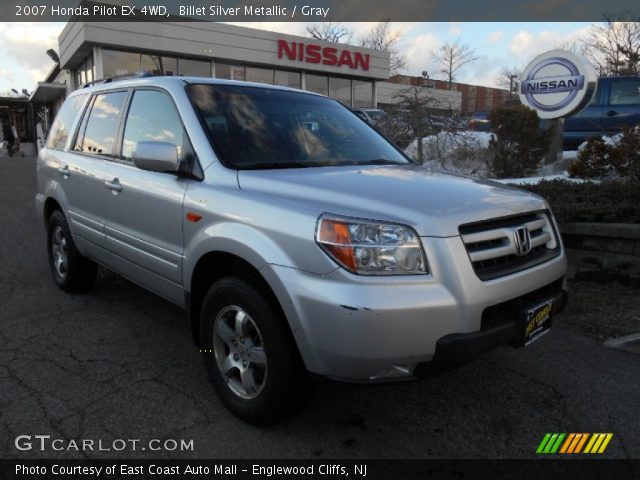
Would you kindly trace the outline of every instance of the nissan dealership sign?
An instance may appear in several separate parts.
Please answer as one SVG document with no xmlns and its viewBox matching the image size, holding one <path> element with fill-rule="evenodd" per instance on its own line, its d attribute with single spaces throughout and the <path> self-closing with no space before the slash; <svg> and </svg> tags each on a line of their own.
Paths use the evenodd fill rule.
<svg viewBox="0 0 640 480">
<path fill-rule="evenodd" d="M 281 39 L 277 41 L 278 47 L 278 59 L 287 58 L 290 60 L 308 63 L 313 63 L 341 67 L 345 66 L 351 69 L 360 69 L 364 71 L 369 71 L 370 55 L 356 51 L 354 52 L 347 48 L 340 49 L 330 46 L 323 46 L 313 43 L 307 43 L 291 41 Z"/>
<path fill-rule="evenodd" d="M 520 99 L 522 103 L 537 111 L 539 117 L 543 119 L 563 118 L 578 112 L 588 104 L 596 88 L 597 76 L 595 69 L 587 60 L 567 51 L 555 50 L 539 55 L 523 71 L 520 86 Z"/>
</svg>

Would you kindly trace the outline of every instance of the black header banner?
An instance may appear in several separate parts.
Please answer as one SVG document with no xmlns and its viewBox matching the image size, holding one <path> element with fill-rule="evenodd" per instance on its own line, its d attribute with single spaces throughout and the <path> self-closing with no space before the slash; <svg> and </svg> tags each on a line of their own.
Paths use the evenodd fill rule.
<svg viewBox="0 0 640 480">
<path fill-rule="evenodd" d="M 398 22 L 408 21 L 513 22 L 601 21 L 605 15 L 640 18 L 640 2 L 632 0 L 542 0 L 523 2 L 515 2 L 511 0 L 392 0 L 214 0 L 0 0 L 0 22 L 65 22 L 69 20 L 90 22 L 141 21 L 284 22 L 321 22 L 325 21 L 344 22 L 379 21 L 386 20 Z"/>
<path fill-rule="evenodd" d="M 396 479 L 406 480 L 423 479 L 508 479 L 528 480 L 533 479 L 563 479 L 598 480 L 606 478 L 619 480 L 638 479 L 640 474 L 640 460 L 595 460 L 582 458 L 565 460 L 551 459 L 523 460 L 354 460 L 332 459 L 293 460 L 117 460 L 0 460 L 0 478 L 7 480 L 57 479 L 62 480 L 109 479 L 176 479 L 257 480 L 286 479 L 290 480 L 307 479 L 338 480 L 347 479 L 387 480 Z"/>
</svg>

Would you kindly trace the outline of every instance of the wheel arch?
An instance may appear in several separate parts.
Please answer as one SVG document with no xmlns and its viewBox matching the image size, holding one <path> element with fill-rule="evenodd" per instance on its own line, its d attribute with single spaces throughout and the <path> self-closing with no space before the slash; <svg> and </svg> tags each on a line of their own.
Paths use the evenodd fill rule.
<svg viewBox="0 0 640 480">
<path fill-rule="evenodd" d="M 53 197 L 49 197 L 44 201 L 43 214 L 43 218 L 46 226 L 53 212 L 59 210 L 64 214 L 62 207 L 58 201 Z"/>
<path fill-rule="evenodd" d="M 193 336 L 196 345 L 200 345 L 199 331 L 200 313 L 204 298 L 211 285 L 216 281 L 227 276 L 233 276 L 247 280 L 264 294 L 274 306 L 285 321 L 290 332 L 290 325 L 284 310 L 278 298 L 259 268 L 247 260 L 236 254 L 225 251 L 210 251 L 201 256 L 196 263 L 190 278 L 190 285 L 187 294 L 186 303 Z"/>
</svg>

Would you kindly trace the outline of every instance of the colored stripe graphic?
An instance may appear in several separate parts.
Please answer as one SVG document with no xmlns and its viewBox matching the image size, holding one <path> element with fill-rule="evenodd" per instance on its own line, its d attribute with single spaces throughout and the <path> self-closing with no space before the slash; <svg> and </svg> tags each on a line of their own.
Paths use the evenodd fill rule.
<svg viewBox="0 0 640 480">
<path fill-rule="evenodd" d="M 538 447 L 536 451 L 537 454 L 543 453 L 544 448 L 546 445 L 551 436 L 551 434 L 550 433 L 546 433 Z"/>
<path fill-rule="evenodd" d="M 572 453 L 576 453 L 576 454 L 581 452 L 583 447 L 589 436 L 589 434 L 588 433 L 584 433 L 583 432 L 582 437 L 576 446 L 574 452 Z"/>
<path fill-rule="evenodd" d="M 595 433 L 591 434 L 587 433 L 546 433 L 543 438 L 538 447 L 535 453 L 542 454 L 578 454 L 582 453 L 589 454 L 600 454 L 604 453 L 613 436 L 613 433 Z"/>
<path fill-rule="evenodd" d="M 559 453 L 564 454 L 565 452 L 566 454 L 569 446 L 570 446 L 574 439 L 576 435 L 575 433 L 570 433 L 562 447 Z"/>
</svg>

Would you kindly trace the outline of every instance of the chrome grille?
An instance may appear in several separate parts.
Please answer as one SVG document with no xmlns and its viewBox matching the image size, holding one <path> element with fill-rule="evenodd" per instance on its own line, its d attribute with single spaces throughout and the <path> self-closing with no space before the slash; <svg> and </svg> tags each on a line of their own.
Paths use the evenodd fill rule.
<svg viewBox="0 0 640 480">
<path fill-rule="evenodd" d="M 479 278 L 483 280 L 488 280 L 524 270 L 549 260 L 559 254 L 560 248 L 556 233 L 548 213 L 543 211 L 468 224 L 459 227 L 460 234 L 474 269 Z M 527 229 L 528 235 L 524 245 L 516 237 L 516 230 L 523 227 Z"/>
</svg>

